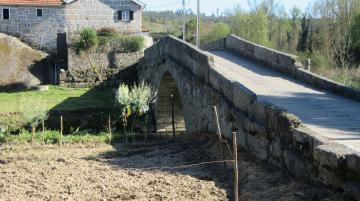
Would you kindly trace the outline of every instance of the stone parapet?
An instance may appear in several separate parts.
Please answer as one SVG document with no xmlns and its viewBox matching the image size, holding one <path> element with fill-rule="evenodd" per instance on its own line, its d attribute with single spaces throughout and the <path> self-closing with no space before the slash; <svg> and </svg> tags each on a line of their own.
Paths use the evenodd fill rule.
<svg viewBox="0 0 360 201">
<path fill-rule="evenodd" d="M 160 88 L 161 82 L 164 76 L 170 74 L 175 81 L 179 92 L 185 119 L 186 133 L 199 133 L 204 132 L 217 133 L 212 105 L 217 105 L 222 133 L 229 139 L 233 130 L 237 130 L 239 146 L 256 157 L 267 161 L 281 168 L 295 179 L 309 181 L 342 190 L 348 195 L 360 201 L 360 153 L 333 142 L 313 132 L 304 126 L 298 118 L 282 109 L 265 102 L 259 101 L 254 93 L 241 84 L 229 78 L 230 76 L 221 71 L 220 67 L 215 66 L 212 56 L 190 44 L 173 37 L 166 37 L 152 47 L 146 50 L 144 58 L 137 67 L 139 81 L 145 81 L 156 89 Z M 298 63 L 295 57 L 267 49 L 260 49 L 260 46 L 242 41 L 237 41 L 238 37 L 230 36 L 235 49 L 236 44 L 245 49 L 238 48 L 238 52 L 255 58 L 259 61 L 267 62 L 271 67 L 294 76 L 299 68 Z M 216 43 L 221 47 L 225 43 L 220 41 Z M 216 49 L 216 45 L 211 47 Z"/>
<path fill-rule="evenodd" d="M 225 38 L 220 39 L 209 44 L 204 45 L 202 49 L 210 51 L 223 50 L 228 50 L 264 64 L 268 67 L 279 72 L 289 75 L 298 80 L 306 83 L 314 87 L 319 89 L 324 90 L 346 97 L 350 98 L 357 101 L 360 101 L 360 91 L 346 86 L 342 84 L 328 79 L 305 70 L 302 64 L 295 55 L 288 54 L 269 48 L 250 42 L 242 38 L 235 35 L 232 35 Z"/>
</svg>

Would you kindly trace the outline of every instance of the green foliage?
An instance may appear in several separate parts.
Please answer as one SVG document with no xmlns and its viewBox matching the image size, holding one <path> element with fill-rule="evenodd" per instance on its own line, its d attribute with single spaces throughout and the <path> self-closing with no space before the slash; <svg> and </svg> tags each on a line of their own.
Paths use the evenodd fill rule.
<svg viewBox="0 0 360 201">
<path fill-rule="evenodd" d="M 351 26 L 351 34 L 352 44 L 353 42 L 352 47 L 354 51 L 354 55 L 356 60 L 359 62 L 360 62 L 360 13 L 359 13 L 353 18 Z"/>
<path fill-rule="evenodd" d="M 209 32 L 206 32 L 204 36 L 203 35 L 201 44 L 206 44 L 217 40 L 222 38 L 230 34 L 230 28 L 227 24 L 220 22 L 218 23 L 217 23 L 211 28 Z"/>
<path fill-rule="evenodd" d="M 99 43 L 99 39 L 96 31 L 92 28 L 83 28 L 85 29 L 81 30 L 79 37 L 75 39 L 75 40 L 73 43 L 74 48 L 78 54 L 81 54 L 83 52 L 90 52 L 97 48 L 97 47 Z"/>
<path fill-rule="evenodd" d="M 97 88 L 93 89 L 83 88 L 71 88 L 55 86 L 49 86 L 49 90 L 45 92 L 31 91 L 27 91 L 12 93 L 0 93 L 0 126 L 4 126 L 8 130 L 13 130 L 15 131 L 27 125 L 22 114 L 25 111 L 32 113 L 31 108 L 41 106 L 40 108 L 45 110 L 60 111 L 80 111 L 86 109 L 100 109 L 109 110 L 114 109 L 114 103 L 113 105 L 114 95 L 111 88 Z"/>
<path fill-rule="evenodd" d="M 119 107 L 123 113 L 124 117 L 128 117 L 132 114 L 136 113 L 140 115 L 141 115 L 149 111 L 150 104 L 152 100 L 154 95 L 153 91 L 150 86 L 149 86 L 144 83 L 139 84 L 141 85 L 136 85 L 130 88 L 130 87 L 125 84 L 120 85 L 116 94 L 116 103 Z"/>
<path fill-rule="evenodd" d="M 131 88 L 130 97 L 131 103 L 130 103 L 132 110 L 140 115 L 144 114 L 148 112 L 150 108 L 150 104 L 153 98 L 153 93 L 154 95 L 152 88 L 148 85 L 147 85 L 143 82 L 139 85 L 134 86 Z"/>
<path fill-rule="evenodd" d="M 109 37 L 118 36 L 119 34 L 119 33 L 116 29 L 109 27 L 104 27 L 102 28 L 97 31 L 97 35 L 100 36 L 105 36 Z"/>
<path fill-rule="evenodd" d="M 99 46 L 97 50 L 99 52 L 107 52 L 124 53 L 128 53 L 140 51 L 144 46 L 144 38 L 140 36 L 131 36 L 119 35 L 117 36 L 111 36 L 113 37 L 103 36 L 99 37 L 100 41 Z"/>
<path fill-rule="evenodd" d="M 268 46 L 270 45 L 269 38 L 268 19 L 265 12 L 262 10 L 260 10 L 256 12 L 250 13 L 244 12 L 240 10 L 235 10 L 233 14 L 229 17 L 229 25 L 231 29 L 231 32 L 238 35 L 243 38 L 255 43 L 263 45 Z"/>
<path fill-rule="evenodd" d="M 130 91 L 129 87 L 125 84 L 121 84 L 118 89 L 116 93 L 116 103 L 119 107 L 121 110 L 121 111 L 123 118 L 130 116 L 131 112 L 131 102 Z"/>
<path fill-rule="evenodd" d="M 4 142 L 20 144 L 26 143 L 31 141 L 31 140 L 33 136 L 33 142 L 38 143 L 52 144 L 56 144 L 58 143 L 60 139 L 62 139 L 62 143 L 109 143 L 110 139 L 110 135 L 106 133 L 92 134 L 80 132 L 75 134 L 65 135 L 61 138 L 60 132 L 56 131 L 49 131 L 38 133 L 34 136 L 30 132 L 26 131 L 22 131 L 21 133 L 16 135 L 12 135 L 8 134 L 0 135 L 0 141 Z"/>
<path fill-rule="evenodd" d="M 28 105 L 22 110 L 22 115 L 24 120 L 27 125 L 34 129 L 38 126 L 44 121 L 48 118 L 48 114 L 49 112 L 44 101 L 40 100 L 37 101 L 33 102 L 32 102 Z"/>
<path fill-rule="evenodd" d="M 310 20 L 305 14 L 301 21 L 301 25 L 302 29 L 300 36 L 300 38 L 298 46 L 298 50 L 302 52 L 308 51 L 309 50 L 309 46 L 310 28 Z"/>
<path fill-rule="evenodd" d="M 145 114 L 149 111 L 151 102 L 154 96 L 154 93 L 150 86 L 146 85 L 144 82 L 139 85 L 134 86 L 130 88 L 130 87 L 124 84 L 120 85 L 116 95 L 116 102 L 119 107 L 121 111 L 121 116 L 123 124 L 125 135 L 126 133 L 126 142 L 128 142 L 128 136 L 129 134 L 133 136 L 133 143 L 135 139 L 134 127 L 137 122 L 139 117 Z M 130 132 L 127 130 L 128 118 L 132 116 L 132 124 Z"/>
<path fill-rule="evenodd" d="M 332 67 L 330 65 L 324 57 L 320 55 L 312 53 L 303 53 L 299 52 L 298 54 L 299 58 L 302 63 L 305 63 L 307 59 L 310 59 L 311 61 L 311 70 L 314 72 L 319 72 L 328 70 Z"/>
</svg>

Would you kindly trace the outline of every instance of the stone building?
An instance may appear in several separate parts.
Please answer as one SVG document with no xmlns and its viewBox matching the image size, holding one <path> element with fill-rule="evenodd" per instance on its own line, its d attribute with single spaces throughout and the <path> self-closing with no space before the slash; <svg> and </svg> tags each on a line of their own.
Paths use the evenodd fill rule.
<svg viewBox="0 0 360 201">
<path fill-rule="evenodd" d="M 66 39 L 66 33 L 76 32 L 85 27 L 92 27 L 98 29 L 104 27 L 111 27 L 116 29 L 125 34 L 134 34 L 141 33 L 142 29 L 142 14 L 145 4 L 137 0 L 0 0 L 0 32 L 18 37 L 33 46 L 51 52 L 56 52 L 59 43 L 63 44 Z"/>
</svg>

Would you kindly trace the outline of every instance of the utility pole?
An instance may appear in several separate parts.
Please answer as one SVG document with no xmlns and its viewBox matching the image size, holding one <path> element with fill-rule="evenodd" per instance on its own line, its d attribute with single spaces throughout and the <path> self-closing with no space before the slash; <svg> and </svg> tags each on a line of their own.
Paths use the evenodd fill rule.
<svg viewBox="0 0 360 201">
<path fill-rule="evenodd" d="M 199 47 L 200 47 L 200 0 L 197 0 L 197 24 L 196 39 L 196 46 Z"/>
<path fill-rule="evenodd" d="M 185 4 L 185 0 L 183 0 L 182 5 L 183 3 L 183 40 L 186 41 L 186 15 Z"/>
</svg>

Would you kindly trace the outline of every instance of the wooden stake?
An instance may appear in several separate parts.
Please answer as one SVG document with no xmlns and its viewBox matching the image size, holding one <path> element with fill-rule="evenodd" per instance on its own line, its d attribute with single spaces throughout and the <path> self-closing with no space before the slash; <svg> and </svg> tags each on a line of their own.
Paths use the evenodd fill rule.
<svg viewBox="0 0 360 201">
<path fill-rule="evenodd" d="M 43 119 L 42 122 L 42 132 L 45 132 L 45 123 Z"/>
<path fill-rule="evenodd" d="M 111 121 L 111 116 L 109 113 L 108 120 L 108 129 L 110 137 L 108 138 L 110 138 L 109 141 L 110 145 L 112 140 L 112 136 Z"/>
<path fill-rule="evenodd" d="M 234 201 L 238 201 L 239 199 L 239 195 L 238 176 L 238 167 L 237 150 L 237 143 L 236 132 L 233 132 L 233 146 L 234 166 Z"/>
<path fill-rule="evenodd" d="M 220 124 L 218 116 L 217 106 L 213 106 L 215 114 L 215 118 L 217 127 L 217 132 L 219 140 L 220 150 L 221 148 L 222 160 L 226 159 L 225 158 L 225 157 L 222 144 L 222 136 L 221 131 Z M 224 163 L 224 167 L 226 167 L 225 162 Z"/>
<path fill-rule="evenodd" d="M 172 122 L 172 126 L 173 136 L 175 136 L 175 131 L 176 133 L 175 128 L 175 121 L 174 106 L 174 95 L 171 95 L 171 108 Z"/>
<path fill-rule="evenodd" d="M 45 131 L 45 123 L 43 119 L 42 124 L 42 141 L 44 145 L 45 143 L 44 137 Z"/>
<path fill-rule="evenodd" d="M 60 119 L 60 135 L 59 144 L 61 147 L 63 135 L 63 116 L 61 116 Z"/>
<path fill-rule="evenodd" d="M 36 129 L 33 125 L 31 128 L 31 142 L 33 142 L 34 137 Z"/>
</svg>

